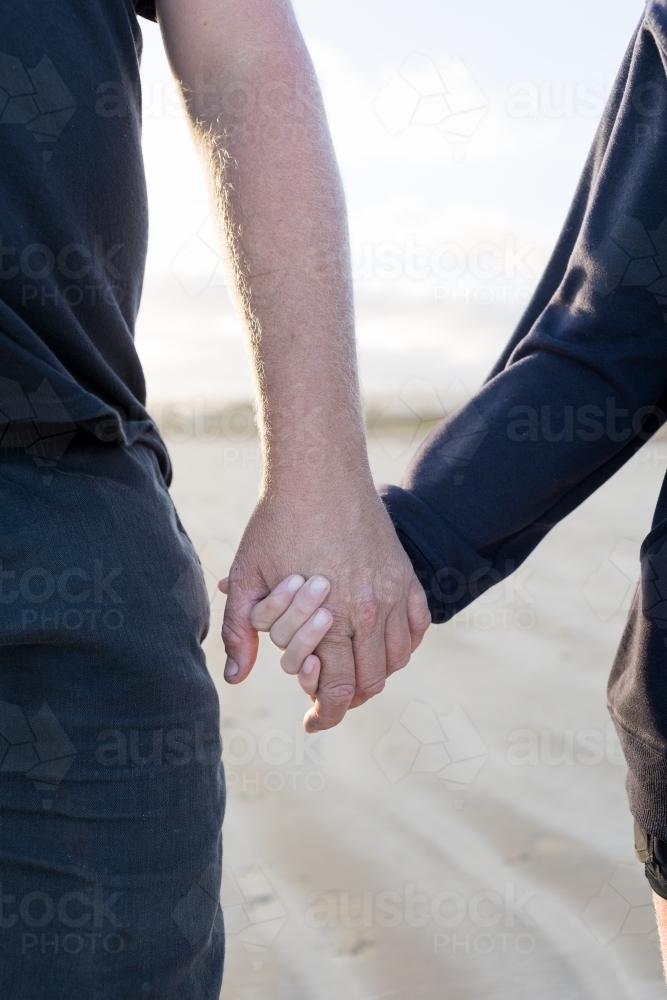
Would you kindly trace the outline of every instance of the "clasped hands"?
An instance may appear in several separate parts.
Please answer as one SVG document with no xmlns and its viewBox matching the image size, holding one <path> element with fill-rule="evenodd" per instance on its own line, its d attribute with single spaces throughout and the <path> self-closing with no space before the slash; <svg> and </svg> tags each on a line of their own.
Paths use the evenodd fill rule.
<svg viewBox="0 0 667 1000">
<path fill-rule="evenodd" d="M 388 676 L 406 665 L 431 622 L 425 595 L 377 493 L 373 488 L 328 498 L 264 496 L 255 508 L 228 576 L 218 586 L 228 596 L 222 635 L 228 657 L 224 677 L 232 685 L 243 681 L 255 664 L 259 631 L 269 632 L 273 642 L 282 650 L 281 665 L 285 672 L 296 676 L 313 703 L 303 722 L 309 733 L 337 725 L 348 709 L 358 706 L 382 690 Z"/>
</svg>

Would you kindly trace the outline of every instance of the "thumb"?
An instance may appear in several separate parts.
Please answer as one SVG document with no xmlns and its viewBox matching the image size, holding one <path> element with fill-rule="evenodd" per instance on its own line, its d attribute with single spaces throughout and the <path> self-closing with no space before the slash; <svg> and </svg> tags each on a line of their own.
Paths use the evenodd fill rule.
<svg viewBox="0 0 667 1000">
<path fill-rule="evenodd" d="M 227 584 L 228 599 L 226 603 L 221 634 L 227 656 L 224 672 L 225 681 L 235 684 L 241 682 L 248 676 L 256 660 L 259 642 L 258 632 L 251 624 L 250 615 L 256 603 L 267 595 L 268 591 L 265 585 L 259 584 L 250 590 L 230 575 Z"/>
</svg>

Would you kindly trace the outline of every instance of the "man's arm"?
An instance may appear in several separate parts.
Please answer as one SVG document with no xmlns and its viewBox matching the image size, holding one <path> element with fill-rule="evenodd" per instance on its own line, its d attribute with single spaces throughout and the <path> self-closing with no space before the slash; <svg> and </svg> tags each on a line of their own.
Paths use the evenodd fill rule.
<svg viewBox="0 0 667 1000">
<path fill-rule="evenodd" d="M 172 68 L 178 80 L 209 171 L 231 279 L 249 333 L 258 388 L 264 474 L 260 499 L 246 530 L 231 571 L 223 636 L 228 654 L 227 680 L 243 681 L 254 664 L 258 640 L 249 618 L 252 607 L 289 573 L 320 574 L 332 581 L 327 605 L 334 615 L 333 627 L 318 649 L 322 665 L 318 700 L 307 721 L 311 730 L 337 724 L 349 707 L 382 690 L 387 674 L 405 665 L 430 621 L 423 593 L 374 488 L 367 460 L 357 379 L 348 239 L 344 198 L 317 81 L 288 0 L 158 0 L 158 15 Z"/>
</svg>

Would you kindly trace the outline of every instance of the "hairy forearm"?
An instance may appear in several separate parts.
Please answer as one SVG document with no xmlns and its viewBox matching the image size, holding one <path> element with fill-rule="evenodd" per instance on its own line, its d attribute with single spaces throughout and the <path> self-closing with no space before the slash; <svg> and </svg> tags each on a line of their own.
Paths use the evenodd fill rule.
<svg viewBox="0 0 667 1000">
<path fill-rule="evenodd" d="M 341 481 L 368 477 L 357 376 L 353 326 L 353 305 L 345 202 L 317 81 L 289 3 L 252 0 L 243 3 L 190 0 L 187 18 L 181 11 L 183 0 L 161 0 L 160 11 L 168 51 L 208 168 L 230 276 L 250 338 L 259 393 L 260 423 L 265 455 L 265 489 L 297 482 L 301 489 L 317 491 L 324 480 L 340 474 Z"/>
</svg>

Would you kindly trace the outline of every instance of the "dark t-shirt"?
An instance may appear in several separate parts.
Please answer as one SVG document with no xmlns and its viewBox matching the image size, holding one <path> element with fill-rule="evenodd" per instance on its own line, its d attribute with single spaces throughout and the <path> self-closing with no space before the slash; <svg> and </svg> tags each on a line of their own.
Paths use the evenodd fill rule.
<svg viewBox="0 0 667 1000">
<path fill-rule="evenodd" d="M 53 459 L 67 446 L 76 428 L 82 428 L 103 441 L 130 443 L 142 440 L 156 449 L 165 478 L 170 474 L 166 450 L 145 409 L 145 383 L 133 338 L 142 285 L 147 239 L 147 204 L 141 150 L 141 98 L 139 80 L 141 36 L 133 0 L 45 0 L 38 4 L 0 0 L 0 162 L 0 448 L 26 448 L 37 458 Z M 135 7 L 147 16 L 154 16 L 154 5 L 138 0 Z"/>
</svg>

